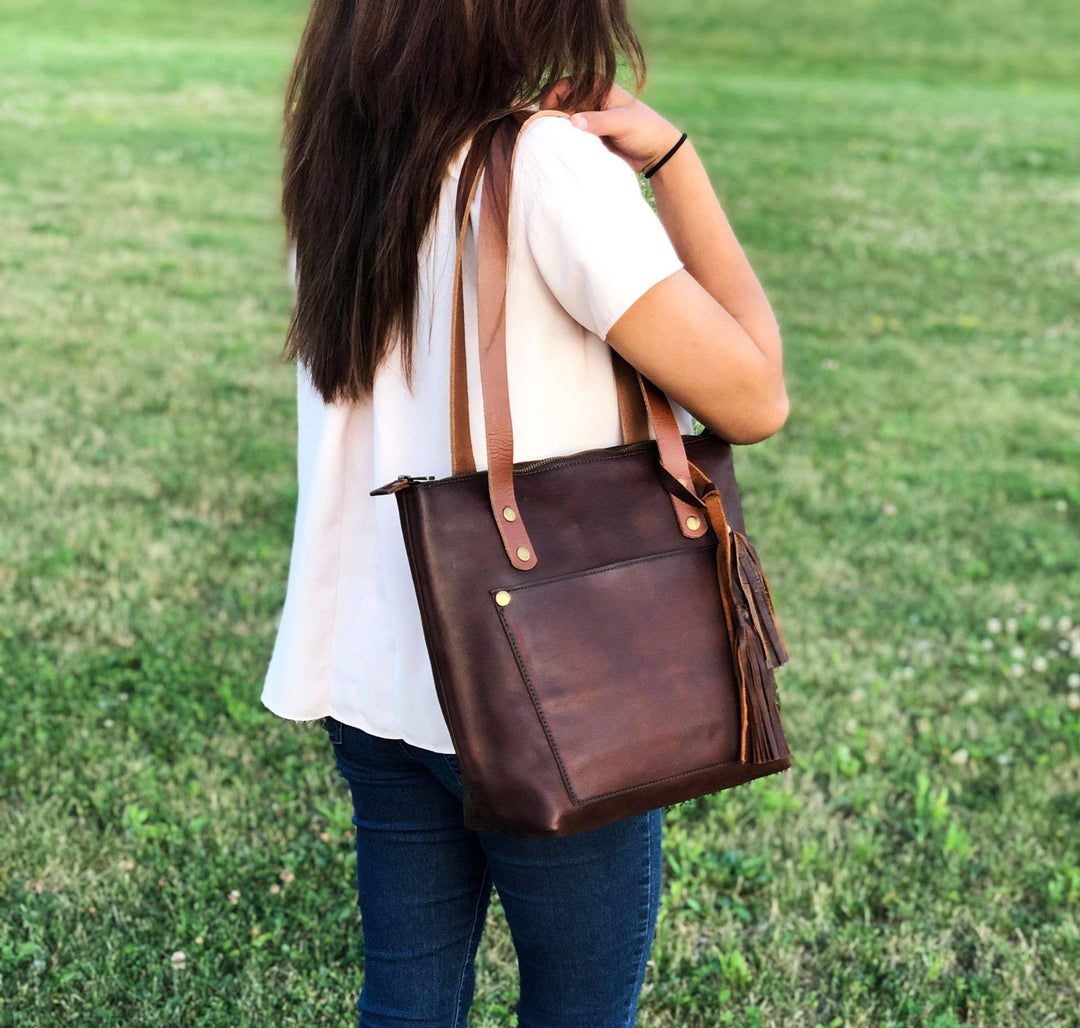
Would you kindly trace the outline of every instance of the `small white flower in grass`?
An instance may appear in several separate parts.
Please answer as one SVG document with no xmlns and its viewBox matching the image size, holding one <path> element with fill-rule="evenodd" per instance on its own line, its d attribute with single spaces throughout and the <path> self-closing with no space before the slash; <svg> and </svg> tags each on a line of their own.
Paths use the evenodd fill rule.
<svg viewBox="0 0 1080 1028">
<path fill-rule="evenodd" d="M 106 718 L 103 722 L 103 726 L 106 728 L 111 728 L 114 723 L 112 719 Z"/>
<path fill-rule="evenodd" d="M 1080 673 L 1074 672 L 1068 675 L 1067 680 L 1067 684 L 1070 689 L 1080 689 Z"/>
<path fill-rule="evenodd" d="M 981 641 L 981 645 L 984 650 L 992 650 L 994 646 L 993 640 L 985 636 Z"/>
<path fill-rule="evenodd" d="M 229 902 L 234 905 L 238 904 L 240 897 L 240 892 L 235 889 L 229 892 L 228 897 Z"/>
<path fill-rule="evenodd" d="M 133 860 L 129 858 L 123 858 L 118 863 L 118 868 L 123 871 L 129 871 L 133 870 L 135 865 Z"/>
<path fill-rule="evenodd" d="M 1063 638 L 1058 641 L 1058 649 L 1064 652 L 1067 651 L 1071 648 L 1071 644 L 1067 638 Z"/>
<path fill-rule="evenodd" d="M 965 705 L 970 705 L 978 702 L 980 696 L 979 689 L 972 687 L 965 691 L 965 692 L 961 698 L 961 703 Z"/>
<path fill-rule="evenodd" d="M 990 634 L 1000 634 L 1002 630 L 1002 622 L 997 617 L 992 617 L 987 620 L 986 629 Z"/>
<path fill-rule="evenodd" d="M 888 517 L 893 517 L 897 515 L 898 511 L 897 507 L 890 503 L 885 503 L 882 508 L 883 514 Z"/>
<path fill-rule="evenodd" d="M 1080 709 L 1080 693 L 1072 692 L 1067 695 L 1066 704 L 1069 710 L 1074 710 Z"/>
<path fill-rule="evenodd" d="M 295 879 L 294 873 L 290 870 L 286 869 L 281 872 L 279 877 L 285 885 L 291 884 Z"/>
<path fill-rule="evenodd" d="M 955 765 L 965 765 L 968 761 L 969 754 L 966 748 L 958 748 L 950 757 L 950 762 Z"/>
<path fill-rule="evenodd" d="M 1057 628 L 1060 633 L 1065 634 L 1071 630 L 1073 626 L 1071 619 L 1067 616 L 1062 615 L 1057 621 Z"/>
<path fill-rule="evenodd" d="M 1026 655 L 1026 651 L 1023 646 L 1017 645 L 1010 650 L 1010 655 L 1016 660 L 1022 660 Z"/>
<path fill-rule="evenodd" d="M 174 951 L 171 956 L 171 963 L 175 966 L 181 966 L 185 964 L 186 960 L 186 954 L 182 951 Z"/>
<path fill-rule="evenodd" d="M 1062 513 L 1066 512 L 1068 508 L 1068 502 L 1064 499 L 1058 499 L 1055 503 L 1055 508 L 1057 512 Z"/>
<path fill-rule="evenodd" d="M 1053 618 L 1048 615 L 1042 615 L 1038 620 L 1038 627 L 1043 631 L 1052 631 L 1054 624 Z"/>
<path fill-rule="evenodd" d="M 1025 672 L 1025 667 L 1021 664 L 1015 663 L 1010 666 L 1010 675 L 1014 678 L 1020 678 L 1024 676 Z"/>
<path fill-rule="evenodd" d="M 1045 672 L 1048 667 L 1048 662 L 1046 658 L 1042 656 L 1036 656 L 1032 662 L 1032 667 L 1035 672 Z"/>
<path fill-rule="evenodd" d="M 1016 632 L 1018 627 L 1018 622 L 1016 618 L 1011 618 L 1011 617 L 1005 620 L 1005 631 L 1011 634 Z"/>
<path fill-rule="evenodd" d="M 276 883 L 269 886 L 269 891 L 271 895 L 278 895 L 281 891 L 281 887 Z"/>
</svg>

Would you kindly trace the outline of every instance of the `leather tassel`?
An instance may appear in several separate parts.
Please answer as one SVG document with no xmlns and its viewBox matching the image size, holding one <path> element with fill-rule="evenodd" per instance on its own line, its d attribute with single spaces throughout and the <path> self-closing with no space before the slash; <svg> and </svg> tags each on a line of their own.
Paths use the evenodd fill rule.
<svg viewBox="0 0 1080 1028">
<path fill-rule="evenodd" d="M 734 655 L 744 699 L 745 712 L 740 758 L 743 762 L 764 763 L 788 757 L 789 752 L 779 718 L 779 711 L 772 672 L 767 663 L 760 638 L 751 621 L 745 615 L 740 624 L 735 641 Z"/>
<path fill-rule="evenodd" d="M 780 719 L 779 706 L 773 669 L 787 661 L 789 656 L 773 606 L 770 590 L 756 553 L 746 536 L 729 525 L 718 489 L 692 465 L 695 483 L 705 488 L 702 497 L 711 525 L 719 540 L 716 563 L 720 595 L 732 650 L 734 670 L 739 682 L 742 725 L 739 759 L 745 763 L 762 763 L 789 758 L 790 753 Z"/>
<path fill-rule="evenodd" d="M 773 606 L 770 590 L 755 550 L 743 533 L 732 530 L 734 577 L 738 582 L 755 629 L 763 646 L 767 668 L 778 668 L 788 660 L 789 656 Z"/>
</svg>

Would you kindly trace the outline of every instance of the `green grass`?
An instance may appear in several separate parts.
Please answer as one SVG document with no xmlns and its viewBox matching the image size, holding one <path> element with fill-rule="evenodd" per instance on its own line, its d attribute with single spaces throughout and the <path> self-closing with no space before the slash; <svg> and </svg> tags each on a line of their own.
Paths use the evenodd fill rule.
<svg viewBox="0 0 1080 1028">
<path fill-rule="evenodd" d="M 1080 1006 L 1080 699 L 1080 596 L 1080 372 L 1077 368 L 1080 184 L 1075 63 L 1080 25 L 1063 3 L 891 1 L 816 4 L 648 0 L 638 12 L 651 63 L 648 100 L 691 133 L 782 323 L 792 415 L 780 435 L 736 454 L 751 534 L 770 574 L 793 658 L 779 678 L 796 766 L 785 775 L 667 811 L 665 901 L 640 1012 L 644 1028 L 1077 1025 Z M 6 0 L 0 11 L 0 1011 L 0 1026 L 348 1025 L 362 970 L 347 797 L 318 726 L 281 723 L 257 698 L 282 600 L 295 501 L 293 373 L 277 359 L 289 309 L 277 199 L 281 91 L 304 12 L 298 0 L 240 0 L 232 4 Z M 496 902 L 481 951 L 473 1026 L 511 1025 L 515 982 L 512 947 Z"/>
</svg>

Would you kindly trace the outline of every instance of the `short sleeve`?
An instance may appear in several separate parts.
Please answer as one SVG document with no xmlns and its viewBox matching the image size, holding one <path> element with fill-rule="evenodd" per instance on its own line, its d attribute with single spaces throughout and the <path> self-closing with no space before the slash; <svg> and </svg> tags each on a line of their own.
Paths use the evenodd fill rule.
<svg viewBox="0 0 1080 1028">
<path fill-rule="evenodd" d="M 527 243 L 541 276 L 559 303 L 575 320 L 602 339 L 631 305 L 654 285 L 683 267 L 664 227 L 642 193 L 635 172 L 596 136 L 576 127 L 566 118 L 556 116 L 537 119 L 521 135 L 514 167 L 514 190 L 521 190 Z"/>
</svg>

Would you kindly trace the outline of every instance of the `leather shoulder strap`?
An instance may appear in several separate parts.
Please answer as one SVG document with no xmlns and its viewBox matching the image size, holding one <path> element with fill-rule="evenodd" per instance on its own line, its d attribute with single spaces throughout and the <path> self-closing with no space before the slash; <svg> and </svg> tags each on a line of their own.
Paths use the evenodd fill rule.
<svg viewBox="0 0 1080 1028">
<path fill-rule="evenodd" d="M 496 125 L 492 122 L 481 127 L 475 134 L 460 174 L 456 202 L 456 223 L 458 230 L 453 286 L 453 303 L 451 335 L 449 420 L 451 447 L 451 474 L 475 471 L 467 395 L 467 371 L 465 339 L 464 299 L 462 274 L 464 244 L 468 229 L 468 223 L 484 162 Z"/>
<path fill-rule="evenodd" d="M 450 413 L 451 467 L 453 474 L 476 472 L 476 467 L 471 437 L 467 376 L 466 337 L 464 317 L 463 262 L 464 246 L 469 226 L 468 222 L 494 125 L 490 123 L 477 132 L 463 166 L 458 185 L 456 221 L 459 230 L 453 289 L 450 389 L 449 407 Z M 614 348 L 609 348 L 618 400 L 622 441 L 627 444 L 650 438 L 648 414 L 635 369 Z M 512 116 L 521 124 L 530 119 L 532 111 L 521 111 Z M 549 111 L 544 115 L 559 115 L 563 112 Z"/>
<path fill-rule="evenodd" d="M 558 111 L 540 111 L 523 119 L 517 116 L 502 119 L 497 126 L 484 165 L 484 187 L 481 200 L 481 224 L 478 245 L 478 315 L 481 377 L 488 462 L 488 485 L 492 512 L 511 563 L 521 571 L 536 567 L 537 556 L 516 501 L 513 477 L 513 436 L 506 363 L 506 294 L 510 193 L 513 165 L 522 131 L 532 120 L 545 116 L 568 116 Z M 635 377 L 658 444 L 660 463 L 669 476 L 691 491 L 693 486 L 682 436 L 667 397 L 638 372 Z M 697 508 L 668 489 L 680 533 L 693 539 L 707 532 L 709 526 L 696 514 Z"/>
</svg>

